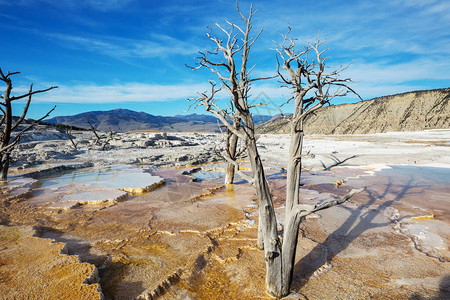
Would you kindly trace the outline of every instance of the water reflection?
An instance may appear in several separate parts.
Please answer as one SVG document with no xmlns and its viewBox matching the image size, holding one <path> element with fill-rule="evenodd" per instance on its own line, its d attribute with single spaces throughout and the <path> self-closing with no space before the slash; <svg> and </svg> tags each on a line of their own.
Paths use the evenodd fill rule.
<svg viewBox="0 0 450 300">
<path fill-rule="evenodd" d="M 191 176 L 192 176 L 198 181 L 211 180 L 218 179 L 224 177 L 225 173 L 224 172 L 216 171 L 204 171 L 200 172 L 192 173 Z"/>
<path fill-rule="evenodd" d="M 156 183 L 162 180 L 162 178 L 158 176 L 154 176 L 141 169 L 126 165 L 121 165 L 117 166 L 113 166 L 104 168 L 96 168 L 80 170 L 77 170 L 71 173 L 48 179 L 42 180 L 42 188 L 56 188 L 72 184 L 82 184 L 87 183 L 93 185 L 111 188 L 143 188 L 154 183 Z"/>
</svg>

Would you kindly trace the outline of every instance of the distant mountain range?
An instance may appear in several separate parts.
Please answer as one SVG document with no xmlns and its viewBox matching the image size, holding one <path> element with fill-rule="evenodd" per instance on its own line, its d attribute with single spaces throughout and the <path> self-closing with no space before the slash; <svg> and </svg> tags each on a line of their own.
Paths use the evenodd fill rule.
<svg viewBox="0 0 450 300">
<path fill-rule="evenodd" d="M 450 88 L 409 92 L 395 95 L 381 97 L 352 104 L 333 105 L 321 108 L 304 120 L 305 134 L 356 134 L 379 133 L 391 131 L 416 131 L 428 129 L 437 129 L 450 128 Z M 287 118 L 279 118 L 265 123 L 258 128 L 258 133 L 290 133 L 290 126 L 289 117 Z"/>
<path fill-rule="evenodd" d="M 126 109 L 115 109 L 108 111 L 95 111 L 87 112 L 71 116 L 59 116 L 46 120 L 47 123 L 69 125 L 84 128 L 90 128 L 87 119 L 94 125 L 97 130 L 104 131 L 112 130 L 117 131 L 150 130 L 176 132 L 215 132 L 219 131 L 217 118 L 211 115 L 193 114 L 187 115 L 165 116 L 157 116 L 142 112 L 138 112 Z M 265 115 L 254 116 L 255 124 L 260 124 L 269 120 L 273 116 Z"/>
</svg>

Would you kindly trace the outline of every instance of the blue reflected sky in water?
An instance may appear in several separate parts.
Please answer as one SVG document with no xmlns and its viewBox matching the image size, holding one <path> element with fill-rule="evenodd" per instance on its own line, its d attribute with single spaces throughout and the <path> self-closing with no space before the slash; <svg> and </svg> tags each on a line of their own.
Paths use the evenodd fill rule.
<svg viewBox="0 0 450 300">
<path fill-rule="evenodd" d="M 195 177 L 197 180 L 198 181 L 209 180 L 218 179 L 225 176 L 225 174 L 224 172 L 220 172 L 214 171 L 210 172 L 206 171 L 208 172 L 199 172 L 191 174 L 191 176 Z"/>
<path fill-rule="evenodd" d="M 438 185 L 450 186 L 450 168 L 429 167 L 423 166 L 399 166 L 395 165 L 397 166 L 392 166 L 388 169 L 384 169 L 377 173 L 377 175 L 395 177 L 408 177 L 412 179 L 414 183 L 418 184 L 431 185 L 431 186 Z"/>
<path fill-rule="evenodd" d="M 149 173 L 144 172 L 144 170 L 132 167 L 132 166 L 121 165 L 119 166 L 114 166 L 105 168 L 82 170 L 76 171 L 53 178 L 42 180 L 42 187 L 50 187 L 55 188 L 75 183 L 88 184 L 114 188 L 122 188 L 126 187 L 129 188 L 144 187 L 160 180 L 159 177 L 154 176 Z"/>
</svg>

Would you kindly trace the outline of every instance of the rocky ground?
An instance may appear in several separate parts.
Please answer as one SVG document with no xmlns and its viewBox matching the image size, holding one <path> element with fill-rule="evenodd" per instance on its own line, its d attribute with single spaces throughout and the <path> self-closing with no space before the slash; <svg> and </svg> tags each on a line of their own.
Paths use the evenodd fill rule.
<svg viewBox="0 0 450 300">
<path fill-rule="evenodd" d="M 0 210 L 0 292 L 0 298 L 28 299 L 38 294 L 47 299 L 94 299 L 102 297 L 115 299 L 269 299 L 264 290 L 264 254 L 256 248 L 257 208 L 252 187 L 238 178 L 233 186 L 222 186 L 222 164 L 214 152 L 222 140 L 221 135 L 143 132 L 115 133 L 112 137 L 103 132 L 98 139 L 92 132 L 72 132 L 72 143 L 64 131 L 41 127 L 25 137 L 14 153 L 10 181 L 1 187 Z M 367 190 L 347 203 L 312 216 L 302 223 L 291 299 L 446 299 L 449 295 L 449 266 L 450 211 L 448 207 L 450 157 L 450 130 L 359 135 L 307 136 L 301 201 L 312 203 L 343 194 L 353 187 L 368 186 Z M 288 135 L 262 135 L 258 140 L 282 229 L 285 178 L 284 171 L 289 144 Z M 244 171 L 249 171 L 244 159 Z"/>
</svg>

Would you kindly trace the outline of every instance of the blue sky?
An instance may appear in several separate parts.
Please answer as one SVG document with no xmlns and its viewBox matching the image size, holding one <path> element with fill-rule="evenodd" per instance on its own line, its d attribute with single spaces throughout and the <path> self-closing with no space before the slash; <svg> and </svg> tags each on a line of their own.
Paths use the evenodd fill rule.
<svg viewBox="0 0 450 300">
<path fill-rule="evenodd" d="M 126 108 L 158 115 L 173 115 L 183 113 L 189 108 L 186 99 L 208 89 L 208 79 L 215 77 L 207 71 L 191 71 L 184 64 L 194 65 L 197 50 L 211 49 L 212 45 L 205 36 L 207 25 L 214 26 L 215 21 L 225 25 L 225 20 L 238 21 L 234 1 L 215 1 L 65 0 L 0 0 L 0 67 L 5 71 L 21 71 L 14 77 L 15 93 L 26 92 L 30 83 L 42 89 L 55 84 L 61 88 L 34 97 L 29 117 L 37 118 L 56 104 L 58 109 L 51 116 L 76 114 L 85 111 Z M 330 67 L 354 62 L 345 75 L 350 76 L 356 83 L 352 85 L 364 99 L 414 90 L 450 87 L 450 2 L 433 0 L 325 1 L 255 1 L 254 6 L 258 11 L 253 23 L 255 32 L 263 27 L 263 33 L 252 49 L 251 63 L 257 64 L 253 76 L 274 74 L 276 64 L 273 40 L 281 42 L 280 35 L 286 32 L 288 24 L 292 27 L 292 35 L 298 39 L 298 45 L 302 46 L 306 40 L 313 41 L 319 31 L 329 49 Z M 275 106 L 282 103 L 287 91 L 279 88 L 276 79 L 255 85 L 252 92 L 254 98 L 269 98 L 274 106 L 262 108 L 257 113 L 277 114 Z M 247 14 L 251 1 L 239 1 L 242 11 Z M 352 97 L 338 100 L 335 104 L 357 101 Z M 16 114 L 20 113 L 23 103 L 16 103 Z M 195 113 L 204 113 L 200 107 Z"/>
</svg>

